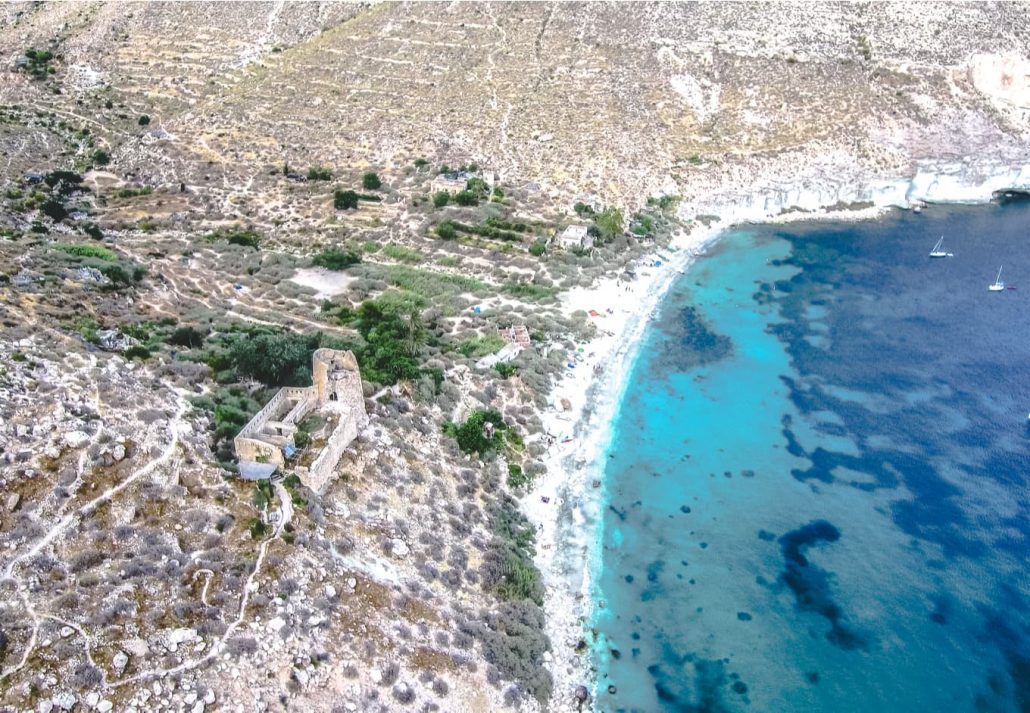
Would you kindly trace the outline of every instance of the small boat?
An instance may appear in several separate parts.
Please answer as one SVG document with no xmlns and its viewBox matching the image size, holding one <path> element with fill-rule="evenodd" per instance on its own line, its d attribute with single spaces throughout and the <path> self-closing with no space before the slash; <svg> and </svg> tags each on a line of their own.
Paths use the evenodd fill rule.
<svg viewBox="0 0 1030 713">
<path fill-rule="evenodd" d="M 934 258 L 938 258 L 953 257 L 952 253 L 943 250 L 943 243 L 944 237 L 942 235 L 929 254 L 929 257 Z"/>
<path fill-rule="evenodd" d="M 1000 278 L 1002 269 L 1000 266 L 998 274 L 994 283 L 988 286 L 988 290 L 992 292 L 997 292 L 1004 291 L 1005 285 Z"/>
</svg>

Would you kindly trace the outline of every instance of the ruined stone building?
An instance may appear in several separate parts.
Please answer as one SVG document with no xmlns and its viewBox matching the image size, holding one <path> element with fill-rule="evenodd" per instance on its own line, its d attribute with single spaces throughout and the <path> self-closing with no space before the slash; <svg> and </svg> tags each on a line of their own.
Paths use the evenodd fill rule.
<svg viewBox="0 0 1030 713">
<path fill-rule="evenodd" d="M 324 348 L 314 351 L 312 358 L 312 387 L 284 387 L 247 423 L 233 441 L 241 476 L 248 479 L 265 479 L 285 465 L 287 458 L 296 452 L 295 436 L 300 422 L 311 413 L 317 411 L 326 417 L 325 437 L 317 456 L 307 466 L 299 465 L 293 469 L 306 487 L 319 491 L 325 486 L 344 451 L 367 423 L 367 419 L 358 364 L 352 352 Z"/>
</svg>

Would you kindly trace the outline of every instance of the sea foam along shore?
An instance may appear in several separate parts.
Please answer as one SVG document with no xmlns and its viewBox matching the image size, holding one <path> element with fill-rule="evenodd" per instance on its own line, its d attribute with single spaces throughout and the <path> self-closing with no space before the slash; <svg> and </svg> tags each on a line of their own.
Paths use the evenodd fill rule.
<svg viewBox="0 0 1030 713">
<path fill-rule="evenodd" d="M 548 665 L 555 681 L 550 710 L 577 710 L 572 693 L 582 684 L 593 694 L 595 682 L 589 659 L 573 651 L 580 640 L 585 640 L 595 598 L 593 575 L 601 561 L 599 525 L 605 463 L 614 420 L 647 323 L 671 284 L 720 233 L 735 224 L 808 220 L 856 220 L 873 218 L 892 207 L 907 208 L 926 203 L 980 203 L 990 201 L 996 193 L 1011 190 L 1030 193 L 1030 157 L 1015 169 L 1009 164 L 934 163 L 921 165 L 911 178 L 888 179 L 858 176 L 847 181 L 815 174 L 793 184 L 765 184 L 743 195 L 739 191 L 680 206 L 680 214 L 685 220 L 701 214 L 719 218 L 676 235 L 660 266 L 639 267 L 636 279 L 628 283 L 609 277 L 589 288 L 576 289 L 564 295 L 563 306 L 567 312 L 596 310 L 597 336 L 584 347 L 580 360 L 553 389 L 552 404 L 567 400 L 571 409 L 553 408 L 543 415 L 545 430 L 556 439 L 546 457 L 547 473 L 523 500 L 522 508 L 537 528 L 537 560 L 546 588 L 547 632 L 553 645 Z"/>
</svg>

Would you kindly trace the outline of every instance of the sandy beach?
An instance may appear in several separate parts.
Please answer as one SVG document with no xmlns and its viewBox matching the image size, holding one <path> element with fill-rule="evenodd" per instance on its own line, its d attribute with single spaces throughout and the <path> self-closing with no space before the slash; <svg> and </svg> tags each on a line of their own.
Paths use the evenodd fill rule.
<svg viewBox="0 0 1030 713">
<path fill-rule="evenodd" d="M 652 252 L 635 267 L 637 278 L 631 282 L 608 277 L 589 289 L 576 289 L 564 296 L 563 304 L 568 314 L 578 310 L 599 313 L 590 319 L 597 326 L 597 336 L 585 345 L 552 393 L 552 407 L 542 416 L 547 433 L 556 439 L 546 456 L 547 473 L 522 502 L 523 509 L 537 527 L 537 560 L 547 591 L 548 634 L 552 644 L 551 670 L 556 682 L 552 710 L 575 710 L 571 693 L 581 684 L 592 690 L 593 673 L 587 670 L 588 658 L 573 653 L 592 611 L 592 575 L 598 550 L 594 545 L 603 490 L 604 460 L 614 418 L 644 330 L 669 286 L 723 227 L 697 227 L 691 232 L 678 235 L 669 249 Z M 572 407 L 560 408 L 564 399 Z"/>
</svg>

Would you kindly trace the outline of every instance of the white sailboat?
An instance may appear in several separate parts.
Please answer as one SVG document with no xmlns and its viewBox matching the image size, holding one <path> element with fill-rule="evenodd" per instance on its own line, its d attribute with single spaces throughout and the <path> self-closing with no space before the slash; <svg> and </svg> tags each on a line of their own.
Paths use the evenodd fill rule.
<svg viewBox="0 0 1030 713">
<path fill-rule="evenodd" d="M 1005 289 L 1004 281 L 1003 283 L 1000 278 L 1001 277 L 1002 267 L 999 267 L 999 271 L 994 283 L 988 286 L 988 290 L 992 292 L 999 292 Z"/>
<path fill-rule="evenodd" d="M 952 253 L 944 251 L 943 244 L 944 237 L 942 235 L 929 254 L 929 257 L 934 258 L 938 258 L 953 257 Z"/>
</svg>

